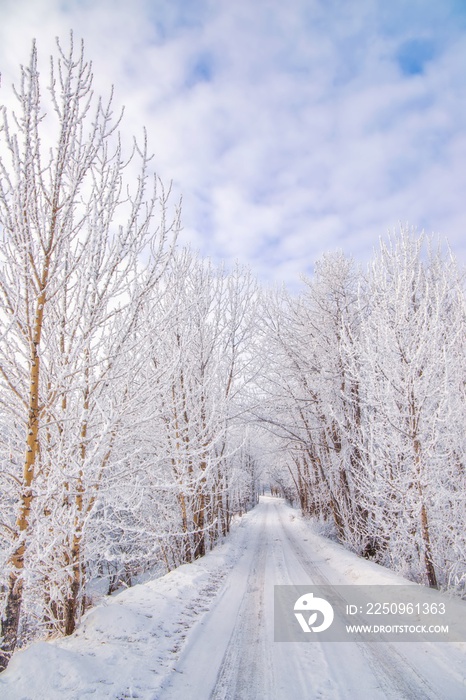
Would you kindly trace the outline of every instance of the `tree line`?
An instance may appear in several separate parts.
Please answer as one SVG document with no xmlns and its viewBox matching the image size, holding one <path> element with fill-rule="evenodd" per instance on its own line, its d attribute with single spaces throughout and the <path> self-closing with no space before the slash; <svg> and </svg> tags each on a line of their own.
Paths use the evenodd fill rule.
<svg viewBox="0 0 466 700">
<path fill-rule="evenodd" d="M 91 64 L 85 60 L 83 46 L 75 48 L 72 38 L 66 52 L 58 42 L 47 91 L 43 94 L 35 43 L 28 66 L 22 67 L 15 111 L 2 108 L 0 167 L 0 391 L 0 584 L 2 627 L 0 668 L 5 668 L 17 644 L 42 635 L 71 634 L 96 590 L 107 592 L 162 563 L 168 569 L 201 556 L 229 529 L 232 515 L 254 503 L 257 490 L 257 460 L 250 452 L 253 434 L 244 427 L 245 393 L 258 363 L 250 352 L 258 290 L 250 274 L 238 267 L 228 273 L 175 246 L 180 225 L 180 207 L 151 169 L 146 136 L 128 148 L 119 135 L 122 114 L 114 116 L 112 94 L 106 102 L 93 94 Z"/>
<path fill-rule="evenodd" d="M 299 503 L 304 513 L 332 523 L 338 540 L 358 553 L 430 586 L 464 589 L 466 574 L 466 541 L 464 525 L 466 510 L 465 443 L 464 439 L 466 375 L 464 277 L 450 252 L 432 239 L 403 228 L 382 243 L 365 271 L 341 253 L 325 255 L 297 298 L 284 293 L 276 294 L 263 320 L 270 350 L 271 370 L 260 388 L 269 407 L 257 415 L 272 434 L 281 457 L 275 466 L 275 478 L 283 494 Z"/>
</svg>

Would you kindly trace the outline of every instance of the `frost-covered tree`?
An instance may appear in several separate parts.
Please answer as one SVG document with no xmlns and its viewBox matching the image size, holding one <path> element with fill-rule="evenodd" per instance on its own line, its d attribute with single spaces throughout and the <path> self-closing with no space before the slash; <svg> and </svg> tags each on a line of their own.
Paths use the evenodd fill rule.
<svg viewBox="0 0 466 700">
<path fill-rule="evenodd" d="M 380 250 L 370 266 L 366 286 L 360 298 L 361 324 L 358 358 L 353 364 L 353 375 L 358 377 L 363 408 L 361 430 L 358 436 L 362 500 L 370 518 L 367 529 L 378 551 L 378 560 L 396 567 L 434 587 L 447 582 L 449 574 L 464 557 L 464 470 L 465 446 L 462 426 L 465 416 L 464 391 L 464 294 L 461 278 L 450 252 L 444 254 L 431 240 L 402 229 L 399 235 L 381 243 Z"/>
<path fill-rule="evenodd" d="M 3 586 L 1 668 L 5 667 L 16 645 L 26 587 L 40 588 L 49 623 L 71 633 L 82 608 L 86 564 L 85 545 L 86 530 L 106 470 L 111 469 L 132 375 L 140 313 L 148 294 L 153 291 L 165 267 L 178 225 L 178 212 L 170 222 L 167 212 L 168 195 L 150 171 L 146 144 L 133 143 L 130 153 L 124 154 L 118 133 L 121 119 L 113 115 L 112 96 L 105 102 L 93 94 L 91 65 L 85 59 L 82 45 L 77 51 L 71 38 L 68 52 L 57 42 L 57 56 L 51 59 L 50 82 L 44 96 L 35 43 L 28 67 L 22 67 L 20 84 L 16 91 L 17 111 L 3 108 L 0 130 L 0 259 L 1 331 L 0 335 L 2 527 Z"/>
<path fill-rule="evenodd" d="M 316 266 L 314 279 L 306 281 L 306 290 L 296 299 L 285 295 L 275 301 L 266 314 L 268 330 L 270 359 L 273 372 L 266 377 L 266 390 L 270 396 L 270 413 L 264 418 L 287 447 L 287 457 L 283 461 L 293 480 L 303 512 L 326 517 L 330 512 L 342 542 L 357 537 L 357 519 L 364 517 L 358 506 L 357 487 L 353 475 L 357 468 L 358 454 L 353 441 L 349 439 L 349 426 L 356 431 L 358 418 L 354 400 L 359 390 L 348 374 L 349 349 L 343 339 L 351 338 L 358 333 L 357 292 L 357 277 L 354 264 L 341 253 L 325 256 Z"/>
<path fill-rule="evenodd" d="M 228 531 L 232 515 L 242 502 L 241 451 L 244 442 L 245 420 L 250 400 L 248 392 L 256 366 L 256 356 L 251 346 L 255 330 L 256 285 L 248 271 L 237 268 L 228 273 L 186 250 L 174 256 L 170 263 L 161 288 L 147 307 L 145 328 L 146 336 L 144 383 L 152 389 L 145 409 L 147 417 L 139 442 L 144 453 L 145 502 L 154 499 L 161 514 L 153 535 L 169 568 L 202 555 L 219 537 Z"/>
</svg>

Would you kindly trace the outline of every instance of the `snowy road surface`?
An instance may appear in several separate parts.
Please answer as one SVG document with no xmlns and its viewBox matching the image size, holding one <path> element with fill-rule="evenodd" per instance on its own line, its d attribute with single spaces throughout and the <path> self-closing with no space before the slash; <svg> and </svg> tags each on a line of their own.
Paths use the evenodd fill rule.
<svg viewBox="0 0 466 700">
<path fill-rule="evenodd" d="M 331 564 L 325 548 L 319 552 L 314 549 L 305 530 L 297 523 L 294 527 L 295 514 L 275 499 L 263 497 L 248 523 L 248 546 L 207 616 L 196 626 L 190 643 L 181 657 L 162 697 L 168 700 L 181 698 L 244 699 L 346 698 L 351 699 L 404 698 L 466 698 L 466 658 L 463 653 L 456 656 L 457 667 L 453 669 L 450 644 L 415 644 L 311 643 L 273 643 L 273 584 L 342 584 L 350 582 Z"/>
<path fill-rule="evenodd" d="M 100 699 L 188 700 L 255 699 L 259 700 L 344 699 L 358 700 L 439 698 L 445 700 L 466 699 L 466 643 L 273 643 L 273 604 L 274 584 L 403 584 L 402 578 L 370 562 L 361 559 L 313 532 L 310 525 L 280 499 L 262 496 L 260 504 L 243 518 L 225 543 L 196 563 L 185 565 L 158 580 L 139 585 L 109 599 L 87 614 L 75 636 L 50 643 L 37 643 L 15 656 L 6 672 L 0 675 L 0 699 L 5 700 L 65 700 Z"/>
</svg>

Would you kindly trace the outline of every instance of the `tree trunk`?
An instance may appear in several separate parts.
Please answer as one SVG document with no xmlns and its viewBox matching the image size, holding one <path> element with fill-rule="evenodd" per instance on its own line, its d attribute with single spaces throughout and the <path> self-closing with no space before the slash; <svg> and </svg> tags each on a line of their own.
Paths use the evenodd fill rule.
<svg viewBox="0 0 466 700">
<path fill-rule="evenodd" d="M 80 613 L 80 593 L 82 589 L 82 580 L 83 576 L 81 560 L 81 535 L 76 531 L 73 536 L 73 544 L 71 552 L 72 564 L 72 579 L 70 587 L 70 594 L 67 599 L 65 605 L 64 631 L 65 635 L 69 635 L 74 632 Z"/>
<path fill-rule="evenodd" d="M 6 669 L 13 653 L 16 648 L 21 609 L 23 581 L 21 575 L 15 570 L 10 576 L 5 614 L 1 626 L 2 644 L 0 650 L 0 672 Z"/>
<path fill-rule="evenodd" d="M 18 544 L 10 559 L 13 569 L 10 575 L 5 614 L 1 625 L 3 638 L 0 649 L 0 670 L 5 669 L 16 647 L 20 618 L 23 588 L 22 573 L 24 566 L 24 558 L 26 547 L 26 533 L 29 526 L 32 497 L 32 484 L 34 477 L 34 468 L 39 449 L 39 419 L 40 415 L 39 396 L 40 361 L 38 351 L 42 330 L 43 317 L 46 298 L 44 290 L 47 282 L 48 257 L 47 264 L 41 282 L 42 291 L 37 300 L 34 325 L 30 348 L 29 396 L 28 401 L 28 418 L 26 432 L 26 448 L 23 472 L 23 483 L 20 507 L 17 523 L 17 534 Z"/>
<path fill-rule="evenodd" d="M 197 496 L 194 517 L 194 525 L 195 529 L 194 538 L 194 559 L 198 558 L 205 555 L 205 533 L 204 529 L 205 517 L 205 495 L 202 493 Z"/>
<path fill-rule="evenodd" d="M 438 588 L 438 582 L 432 556 L 430 536 L 427 512 L 424 502 L 421 507 L 421 531 L 424 548 L 424 561 L 427 578 L 430 587 L 434 588 Z"/>
</svg>

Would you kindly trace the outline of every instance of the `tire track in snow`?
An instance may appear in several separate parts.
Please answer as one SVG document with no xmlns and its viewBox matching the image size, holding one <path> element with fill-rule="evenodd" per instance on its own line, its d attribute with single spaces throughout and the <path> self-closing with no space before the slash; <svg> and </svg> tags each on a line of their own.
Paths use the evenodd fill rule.
<svg viewBox="0 0 466 700">
<path fill-rule="evenodd" d="M 381 684 L 381 688 L 388 698 L 408 700 L 443 700 L 442 696 L 435 691 L 430 684 L 406 658 L 390 643 L 375 643 L 353 642 L 365 658 L 373 674 Z M 284 523 L 278 503 L 275 507 L 285 537 L 304 569 L 309 575 L 315 585 L 331 586 L 333 595 L 339 596 L 333 585 L 315 560 L 311 558 L 300 542 L 291 533 Z"/>
<path fill-rule="evenodd" d="M 330 666 L 321 644 L 293 644 L 272 642 L 274 649 L 274 660 L 277 684 L 274 697 L 280 700 L 287 698 L 311 698 L 315 700 L 337 700 L 339 696 L 338 686 L 334 678 L 333 670 Z M 297 556 L 287 545 L 284 535 L 286 528 L 278 515 L 279 505 L 275 502 L 273 506 L 273 528 L 272 561 L 269 566 L 273 574 L 271 581 L 276 585 L 294 585 L 298 582 L 303 583 L 302 575 L 306 572 Z M 290 612 L 283 609 L 280 613 L 274 608 L 274 615 L 279 614 L 285 615 Z M 270 608 L 274 607 L 273 599 Z"/>
<path fill-rule="evenodd" d="M 214 688 L 210 696 L 210 700 L 253 700 L 272 697 L 273 681 L 273 669 L 265 631 L 264 598 L 266 564 L 268 547 L 267 512 L 261 531 L 256 543 L 253 561 L 248 577 L 246 588 L 226 651 L 221 663 Z"/>
</svg>

